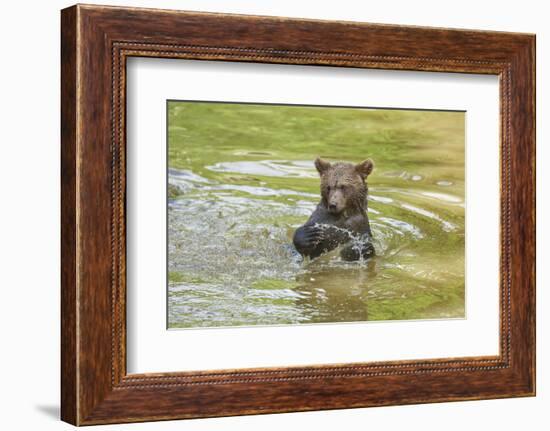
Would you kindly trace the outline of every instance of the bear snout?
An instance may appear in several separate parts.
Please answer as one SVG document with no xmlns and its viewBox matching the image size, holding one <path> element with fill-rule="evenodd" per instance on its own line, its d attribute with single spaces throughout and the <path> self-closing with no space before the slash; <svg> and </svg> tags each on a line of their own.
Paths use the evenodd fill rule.
<svg viewBox="0 0 550 431">
<path fill-rule="evenodd" d="M 342 193 L 338 190 L 333 193 L 329 196 L 328 203 L 328 208 L 329 212 L 335 214 L 339 214 L 345 207 L 345 199 Z"/>
</svg>

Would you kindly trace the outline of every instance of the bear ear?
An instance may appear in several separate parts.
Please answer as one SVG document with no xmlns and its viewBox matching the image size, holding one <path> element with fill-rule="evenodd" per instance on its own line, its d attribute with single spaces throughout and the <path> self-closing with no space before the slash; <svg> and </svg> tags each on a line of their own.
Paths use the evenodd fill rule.
<svg viewBox="0 0 550 431">
<path fill-rule="evenodd" d="M 319 174 L 323 174 L 326 170 L 330 168 L 331 166 L 330 162 L 328 162 L 324 160 L 319 157 L 317 157 L 314 163 L 316 168 L 319 173 Z"/>
<path fill-rule="evenodd" d="M 374 165 L 373 161 L 371 159 L 367 159 L 360 163 L 355 166 L 355 169 L 358 174 L 364 179 L 372 172 Z"/>
</svg>

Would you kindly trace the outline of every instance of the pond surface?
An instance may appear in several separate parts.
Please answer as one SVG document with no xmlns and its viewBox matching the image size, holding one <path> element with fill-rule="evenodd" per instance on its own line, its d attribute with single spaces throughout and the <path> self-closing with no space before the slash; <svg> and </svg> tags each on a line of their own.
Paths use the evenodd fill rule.
<svg viewBox="0 0 550 431">
<path fill-rule="evenodd" d="M 465 113 L 446 112 L 182 102 L 169 102 L 168 241 L 168 323 L 170 328 L 269 325 L 465 317 L 464 160 Z M 374 159 L 375 169 L 369 177 L 369 216 L 377 255 L 366 262 L 341 262 L 337 250 L 310 261 L 302 259 L 291 244 L 294 229 L 305 222 L 319 201 L 319 177 L 312 163 L 316 155 L 331 160 L 359 162 L 367 158 Z"/>
</svg>

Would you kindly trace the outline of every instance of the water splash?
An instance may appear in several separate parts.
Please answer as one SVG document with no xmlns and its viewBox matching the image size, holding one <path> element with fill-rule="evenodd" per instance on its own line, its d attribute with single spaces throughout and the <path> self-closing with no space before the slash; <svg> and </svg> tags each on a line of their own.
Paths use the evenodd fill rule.
<svg viewBox="0 0 550 431">
<path fill-rule="evenodd" d="M 318 194 L 267 185 L 258 186 L 256 182 L 229 184 L 221 179 L 203 176 L 188 170 L 169 169 L 169 186 L 174 189 L 168 204 L 169 324 L 172 328 L 219 326 L 260 325 L 369 320 L 381 315 L 372 300 L 400 300 L 407 304 L 414 292 L 422 291 L 422 298 L 438 304 L 438 297 L 445 289 L 435 291 L 425 288 L 426 284 L 446 286 L 450 279 L 462 276 L 461 271 L 448 267 L 445 274 L 434 270 L 419 249 L 442 237 L 445 233 L 458 228 L 455 222 L 446 219 L 444 207 L 452 203 L 442 199 L 439 214 L 418 205 L 426 198 L 432 201 L 438 197 L 412 193 L 409 189 L 371 187 L 369 214 L 377 257 L 350 263 L 341 260 L 338 248 L 314 260 L 303 260 L 292 246 L 292 236 L 296 228 L 304 222 L 314 209 L 319 198 Z M 368 240 L 345 229 L 319 223 L 321 229 L 335 229 L 348 238 L 356 250 L 361 251 Z M 405 317 L 413 312 L 397 308 Z M 269 162 L 273 165 L 283 165 L 288 162 Z M 293 168 L 308 170 L 297 163 Z M 236 164 L 236 166 L 246 170 L 248 165 Z"/>
<path fill-rule="evenodd" d="M 315 223 L 314 226 L 331 235 L 330 231 L 342 234 L 346 242 L 344 246 L 351 246 L 353 251 L 355 251 L 359 257 L 357 263 L 362 263 L 365 259 L 369 257 L 363 255 L 365 249 L 372 244 L 372 239 L 369 235 L 363 234 L 358 234 L 348 229 L 329 224 Z M 340 251 L 344 243 L 336 249 Z"/>
</svg>

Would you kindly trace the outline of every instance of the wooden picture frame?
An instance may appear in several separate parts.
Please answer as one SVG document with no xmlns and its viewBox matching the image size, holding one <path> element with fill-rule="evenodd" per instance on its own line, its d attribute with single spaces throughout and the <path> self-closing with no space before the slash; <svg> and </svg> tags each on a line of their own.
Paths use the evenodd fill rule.
<svg viewBox="0 0 550 431">
<path fill-rule="evenodd" d="M 78 5 L 62 10 L 61 42 L 62 172 L 62 233 L 61 420 L 80 425 L 360 407 L 526 396 L 535 395 L 535 35 L 416 27 L 112 7 Z M 495 356 L 236 370 L 147 374 L 126 374 L 125 150 L 126 59 L 133 56 L 311 65 L 327 65 L 344 67 L 491 74 L 500 76 L 501 166 L 500 354 Z"/>
</svg>

